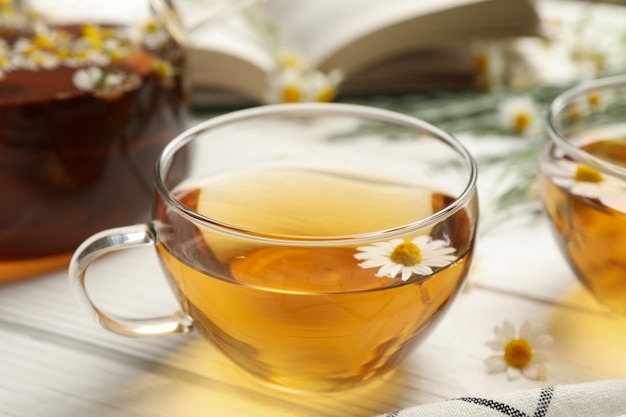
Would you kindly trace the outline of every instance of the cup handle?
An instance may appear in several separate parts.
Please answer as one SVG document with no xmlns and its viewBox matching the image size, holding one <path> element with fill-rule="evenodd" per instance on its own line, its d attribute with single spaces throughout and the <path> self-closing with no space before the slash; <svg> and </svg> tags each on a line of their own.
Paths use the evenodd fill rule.
<svg viewBox="0 0 626 417">
<path fill-rule="evenodd" d="M 179 310 L 169 315 L 161 317 L 140 319 L 119 317 L 115 318 L 102 312 L 90 299 L 85 286 L 85 274 L 90 264 L 109 253 L 149 245 L 155 246 L 157 241 L 157 234 L 154 222 L 140 224 L 110 229 L 98 233 L 88 238 L 76 250 L 70 262 L 69 269 L 70 281 L 74 290 L 94 316 L 101 326 L 108 330 L 125 336 L 140 337 L 160 336 L 190 332 L 193 328 L 192 324 L 183 311 Z"/>
</svg>

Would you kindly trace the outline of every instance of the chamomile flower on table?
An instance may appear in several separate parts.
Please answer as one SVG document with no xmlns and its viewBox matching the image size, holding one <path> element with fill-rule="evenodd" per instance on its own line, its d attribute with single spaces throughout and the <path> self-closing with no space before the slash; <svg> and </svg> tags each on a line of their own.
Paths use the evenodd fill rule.
<svg viewBox="0 0 626 417">
<path fill-rule="evenodd" d="M 290 66 L 282 68 L 269 78 L 269 88 L 266 100 L 270 103 L 320 102 L 327 102 L 333 100 L 337 92 L 337 88 L 343 77 L 340 71 L 332 71 L 327 74 L 316 70 L 304 70 Z"/>
<path fill-rule="evenodd" d="M 553 344 L 553 339 L 549 334 L 543 333 L 539 327 L 527 321 L 522 324 L 518 332 L 513 324 L 505 320 L 502 325 L 494 328 L 495 339 L 488 341 L 487 345 L 496 353 L 486 358 L 485 365 L 489 373 L 495 373 L 506 372 L 508 379 L 513 380 L 517 379 L 522 375 L 531 380 L 545 380 L 547 375 L 545 363 L 550 357 L 547 349 Z"/>
<path fill-rule="evenodd" d="M 457 250 L 453 247 L 449 246 L 449 242 L 442 240 L 435 240 L 430 237 L 421 235 L 408 242 L 402 239 L 395 239 L 384 242 L 378 242 L 371 245 L 357 248 L 358 252 L 353 257 L 362 262 L 358 264 L 361 268 L 379 268 L 376 274 L 377 277 L 383 277 L 396 278 L 399 273 L 402 281 L 406 281 L 415 274 L 425 276 L 433 273 L 433 267 L 444 267 L 455 261 L 457 257 L 452 254 Z"/>
<path fill-rule="evenodd" d="M 498 114 L 502 127 L 506 130 L 511 131 L 517 134 L 526 135 L 532 134 L 538 130 L 539 126 L 540 113 L 538 107 L 533 98 L 528 95 L 521 95 L 507 98 L 498 106 Z"/>
<path fill-rule="evenodd" d="M 496 90 L 502 86 L 504 78 L 505 60 L 504 54 L 498 43 L 494 42 L 475 42 L 472 46 L 473 52 L 474 68 L 476 76 L 475 87 L 480 91 L 492 91 Z"/>
<path fill-rule="evenodd" d="M 316 102 L 329 102 L 333 101 L 337 94 L 338 87 L 343 79 L 343 73 L 339 70 L 333 70 L 328 73 L 324 73 L 320 71 L 313 71 L 309 77 L 309 95 L 308 100 Z"/>
<path fill-rule="evenodd" d="M 573 194 L 583 197 L 595 199 L 599 199 L 601 203 L 616 210 L 626 213 L 626 183 L 619 179 L 602 173 L 598 170 L 587 165 L 581 164 L 577 162 L 565 159 L 559 160 L 554 169 L 548 172 L 555 185 L 567 189 Z"/>
<path fill-rule="evenodd" d="M 301 72 L 297 69 L 286 67 L 273 74 L 268 81 L 268 91 L 266 101 L 270 103 L 293 103 L 303 101 L 306 87 L 305 82 L 306 81 Z"/>
</svg>

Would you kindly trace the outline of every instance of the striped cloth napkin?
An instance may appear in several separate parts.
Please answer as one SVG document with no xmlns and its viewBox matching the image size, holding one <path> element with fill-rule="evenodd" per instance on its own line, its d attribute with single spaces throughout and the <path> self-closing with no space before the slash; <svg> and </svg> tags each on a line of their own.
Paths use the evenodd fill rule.
<svg viewBox="0 0 626 417">
<path fill-rule="evenodd" d="M 492 395 L 481 397 L 462 397 L 436 403 L 417 406 L 384 414 L 377 417 L 429 417 L 452 416 L 475 417 L 614 417 L 622 416 L 626 417 L 626 379 L 619 379 L 576 384 L 550 386 L 541 388 Z"/>
</svg>

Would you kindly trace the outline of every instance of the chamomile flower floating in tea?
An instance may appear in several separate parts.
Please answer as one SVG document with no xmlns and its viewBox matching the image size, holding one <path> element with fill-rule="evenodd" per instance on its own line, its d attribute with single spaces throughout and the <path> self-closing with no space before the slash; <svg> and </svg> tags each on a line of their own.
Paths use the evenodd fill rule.
<svg viewBox="0 0 626 417">
<path fill-rule="evenodd" d="M 537 105 L 531 97 L 526 95 L 522 96 L 511 97 L 503 101 L 498 108 L 499 116 L 502 127 L 509 131 L 524 135 L 531 134 L 537 130 L 538 126 L 539 113 Z"/>
<path fill-rule="evenodd" d="M 538 327 L 525 320 L 517 333 L 513 324 L 505 320 L 502 325 L 494 328 L 495 339 L 487 342 L 488 346 L 498 353 L 486 358 L 485 363 L 489 373 L 506 372 L 509 380 L 514 380 L 523 375 L 530 380 L 545 380 L 546 374 L 545 361 L 550 357 L 545 350 L 552 345 L 553 341 L 551 336 L 542 332 Z"/>
<path fill-rule="evenodd" d="M 556 165 L 552 180 L 557 186 L 567 189 L 573 194 L 584 197 L 593 199 L 597 199 L 605 205 L 619 211 L 626 212 L 626 184 L 622 181 L 616 178 L 604 174 L 592 167 L 568 160 L 562 159 Z"/>
<path fill-rule="evenodd" d="M 169 82 L 174 74 L 165 67 L 167 62 L 161 61 L 155 56 L 144 51 L 139 51 L 137 45 L 133 45 L 133 39 L 137 38 L 147 50 L 152 51 L 165 46 L 172 40 L 159 19 L 150 19 L 144 26 L 145 31 L 135 33 L 129 28 L 90 24 L 62 27 L 49 26 L 43 21 L 32 21 L 33 33 L 26 31 L 11 44 L 4 40 L 0 43 L 0 77 L 10 72 L 49 70 L 55 70 L 61 67 L 72 68 L 82 71 L 94 72 L 93 67 L 107 68 L 112 67 L 130 68 L 144 76 L 151 71 L 157 73 L 164 81 Z M 83 83 L 79 82 L 78 89 L 89 90 Z M 77 75 L 84 80 L 85 74 Z"/>
<path fill-rule="evenodd" d="M 112 99 L 117 98 L 125 92 L 131 91 L 140 87 L 141 83 L 141 79 L 136 73 L 126 73 L 121 71 L 113 72 L 95 66 L 77 70 L 74 74 L 72 80 L 76 87 L 84 91 L 91 91 L 96 97 Z"/>
<path fill-rule="evenodd" d="M 358 260 L 363 261 L 358 265 L 363 268 L 371 268 L 380 267 L 375 276 L 394 278 L 400 273 L 402 281 L 406 281 L 414 274 L 425 276 L 433 273 L 433 267 L 445 267 L 456 260 L 456 256 L 452 255 L 456 250 L 454 247 L 448 246 L 448 242 L 443 240 L 434 240 L 429 236 L 419 236 L 410 241 L 395 239 L 385 242 L 379 242 L 368 246 L 356 248 L 359 252 L 353 256 Z"/>
</svg>

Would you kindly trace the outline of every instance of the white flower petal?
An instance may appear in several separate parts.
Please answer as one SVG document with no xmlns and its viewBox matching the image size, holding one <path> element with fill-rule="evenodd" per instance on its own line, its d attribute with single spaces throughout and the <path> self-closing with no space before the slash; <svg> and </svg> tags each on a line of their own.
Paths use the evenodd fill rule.
<svg viewBox="0 0 626 417">
<path fill-rule="evenodd" d="M 527 378 L 532 380 L 536 380 L 539 376 L 539 371 L 537 367 L 532 364 L 529 364 L 521 370 L 522 374 Z"/>
<path fill-rule="evenodd" d="M 618 211 L 626 213 L 626 190 L 602 189 L 600 196 L 600 201 L 605 205 Z"/>
<path fill-rule="evenodd" d="M 406 268 L 402 268 L 402 278 L 401 276 L 402 281 L 406 281 L 413 275 L 413 271 L 409 268 L 404 267 Z"/>
<path fill-rule="evenodd" d="M 431 240 L 431 236 L 421 235 L 413 239 L 412 242 L 413 243 L 421 249 L 427 245 Z"/>
<path fill-rule="evenodd" d="M 388 257 L 386 256 L 381 255 L 362 252 L 360 252 L 354 255 L 355 259 L 360 260 L 366 262 L 377 262 L 381 264 L 381 265 L 388 262 Z"/>
<path fill-rule="evenodd" d="M 494 340 L 486 341 L 486 345 L 495 351 L 502 351 L 506 345 L 506 342 L 498 339 Z"/>
<path fill-rule="evenodd" d="M 433 273 L 432 269 L 426 265 L 422 264 L 418 264 L 411 267 L 412 272 L 416 274 L 423 275 L 429 275 Z"/>
<path fill-rule="evenodd" d="M 536 363 L 540 363 L 549 361 L 553 359 L 553 355 L 547 352 L 543 351 L 535 351 L 534 349 L 533 353 L 533 357 L 532 362 Z"/>
<path fill-rule="evenodd" d="M 494 355 L 485 359 L 484 363 L 489 373 L 495 373 L 504 372 L 507 368 L 507 364 L 504 360 L 501 355 Z"/>
<path fill-rule="evenodd" d="M 442 267 L 447 266 L 451 263 L 456 260 L 455 256 L 446 255 L 446 256 L 437 257 L 432 259 L 423 259 L 425 260 L 421 263 L 425 265 L 426 265 L 430 267 Z"/>
<path fill-rule="evenodd" d="M 601 193 L 600 191 L 600 187 L 599 183 L 589 182 L 575 181 L 571 188 L 571 192 L 575 194 L 583 197 L 592 198 L 599 198 Z"/>
<path fill-rule="evenodd" d="M 503 340 L 509 341 L 512 339 L 516 338 L 516 335 L 515 328 L 512 323 L 508 321 L 504 321 L 501 328 L 496 327 L 494 331 L 497 337 Z"/>
<path fill-rule="evenodd" d="M 541 334 L 531 338 L 533 339 L 528 341 L 532 346 L 535 349 L 544 349 L 549 348 L 553 343 L 553 337 L 547 334 Z"/>
<path fill-rule="evenodd" d="M 532 323 L 527 320 L 522 323 L 522 324 L 519 330 L 519 337 L 523 339 L 525 339 L 529 341 L 533 339 L 536 335 L 541 334 L 533 327 Z"/>
<path fill-rule="evenodd" d="M 541 328 L 528 321 L 524 322 L 517 333 L 514 325 L 508 321 L 504 321 L 501 326 L 496 326 L 493 331 L 497 339 L 486 342 L 487 346 L 497 352 L 502 352 L 498 355 L 493 355 L 486 359 L 494 369 L 497 365 L 496 358 L 500 358 L 505 365 L 508 379 L 513 380 L 518 378 L 522 375 L 527 378 L 533 380 L 537 380 L 544 379 L 547 374 L 544 363 L 551 358 L 547 352 L 540 350 L 551 345 L 553 341 L 551 336 L 542 332 Z M 528 363 L 521 370 L 518 363 L 509 363 L 507 357 L 506 347 L 511 341 L 517 339 L 521 339 L 527 342 L 529 346 L 531 357 Z"/>
<path fill-rule="evenodd" d="M 447 247 L 448 243 L 444 240 L 432 240 L 425 245 L 423 249 L 425 251 L 436 251 L 444 248 Z"/>
<path fill-rule="evenodd" d="M 456 249 L 448 246 L 448 242 L 444 240 L 437 240 L 433 241 L 431 237 L 426 235 L 421 235 L 414 238 L 412 241 L 421 251 L 422 259 L 420 263 L 413 265 L 398 264 L 391 259 L 391 255 L 398 245 L 405 242 L 401 239 L 395 239 L 384 242 L 377 242 L 369 246 L 357 247 L 357 253 L 353 255 L 356 260 L 364 261 L 358 264 L 361 268 L 380 268 L 375 276 L 382 277 L 386 276 L 394 278 L 402 271 L 401 280 L 408 280 L 413 274 L 426 275 L 430 275 L 434 272 L 431 267 L 444 267 L 455 261 L 456 257 L 450 254 L 456 251 Z"/>
<path fill-rule="evenodd" d="M 380 277 L 384 277 L 387 276 L 391 278 L 395 278 L 396 274 L 392 274 L 392 270 L 393 271 L 396 264 L 391 263 L 387 263 L 383 265 L 382 265 L 380 269 L 378 271 L 376 275 Z"/>
<path fill-rule="evenodd" d="M 396 277 L 400 271 L 402 271 L 404 270 L 404 266 L 399 264 L 395 264 L 391 270 L 391 274 L 389 274 L 393 277 Z M 404 272 L 403 273 L 404 275 Z"/>
<path fill-rule="evenodd" d="M 521 370 L 518 368 L 513 367 L 509 366 L 507 369 L 507 376 L 509 380 L 515 380 L 519 378 L 521 374 Z"/>
</svg>

